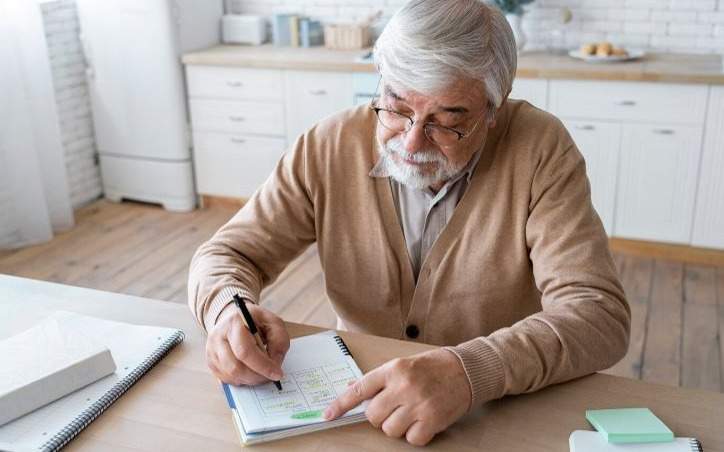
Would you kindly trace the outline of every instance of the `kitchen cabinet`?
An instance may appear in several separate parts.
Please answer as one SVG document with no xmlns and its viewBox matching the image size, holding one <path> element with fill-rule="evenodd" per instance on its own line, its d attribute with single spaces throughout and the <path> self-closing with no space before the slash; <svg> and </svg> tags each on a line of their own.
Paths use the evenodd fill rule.
<svg viewBox="0 0 724 452">
<path fill-rule="evenodd" d="M 283 71 L 276 70 L 216 67 L 212 66 L 187 66 L 187 80 L 193 140 L 193 157 L 197 192 L 207 195 L 249 198 L 268 177 L 287 148 L 286 133 L 284 82 Z"/>
<path fill-rule="evenodd" d="M 621 134 L 621 125 L 609 122 L 595 121 L 565 120 L 564 124 L 571 135 L 586 162 L 586 170 L 590 182 L 592 202 L 601 219 L 608 234 L 611 235 L 613 231 L 615 206 L 615 200 L 619 154 L 619 145 Z"/>
<path fill-rule="evenodd" d="M 692 244 L 696 246 L 718 248 L 724 248 L 724 86 L 711 87 L 707 117 L 705 138 L 701 163 L 701 170 L 699 175 Z"/>
<path fill-rule="evenodd" d="M 690 239 L 700 153 L 702 128 L 694 126 L 673 125 L 634 125 L 628 124 L 623 126 L 616 214 L 615 235 L 628 238 L 680 243 L 688 243 Z"/>
<path fill-rule="evenodd" d="M 287 139 L 289 144 L 293 144 L 297 137 L 320 120 L 341 110 L 351 107 L 354 103 L 352 73 L 325 72 L 289 70 L 285 72 L 286 100 Z"/>
<path fill-rule="evenodd" d="M 237 134 L 206 132 L 197 131 L 194 135 L 194 142 L 196 150 L 195 169 L 199 192 L 203 193 L 237 197 L 249 197 L 266 179 L 272 171 L 279 159 L 282 151 L 286 145 L 285 138 L 265 137 Z"/>
<path fill-rule="evenodd" d="M 660 241 L 684 244 L 690 244 L 703 128 L 708 94 L 707 86 L 637 82 L 605 82 L 605 90 L 600 82 L 573 80 L 551 80 L 549 86 L 549 110 L 568 124 L 576 124 L 568 129 L 586 159 L 591 181 L 594 204 L 610 235 L 625 238 Z M 598 128 L 605 122 L 612 125 L 607 132 L 595 137 L 578 128 L 582 123 L 573 121 L 598 121 Z"/>
<path fill-rule="evenodd" d="M 548 84 L 547 80 L 541 79 L 532 79 L 516 78 L 513 83 L 512 90 L 509 96 L 512 99 L 522 99 L 541 109 L 546 109 L 547 105 L 548 88 Z"/>
<path fill-rule="evenodd" d="M 593 203 L 609 236 L 720 248 L 724 245 L 724 86 L 678 83 L 515 78 L 510 98 L 525 100 L 554 114 L 562 120 L 585 159 Z M 194 146 L 194 160 L 198 192 L 207 195 L 248 197 L 266 180 L 281 156 L 301 133 L 323 118 L 345 108 L 369 102 L 376 93 L 379 77 L 376 73 L 188 65 L 187 74 Z"/>
</svg>

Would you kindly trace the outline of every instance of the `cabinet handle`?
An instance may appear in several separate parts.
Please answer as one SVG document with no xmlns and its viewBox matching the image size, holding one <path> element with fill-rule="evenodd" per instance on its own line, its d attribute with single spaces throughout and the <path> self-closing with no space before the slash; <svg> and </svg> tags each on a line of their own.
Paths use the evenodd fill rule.
<svg viewBox="0 0 724 452">
<path fill-rule="evenodd" d="M 320 90 L 309 90 L 308 93 L 315 96 L 326 95 L 327 93 L 327 91 L 323 89 L 318 89 Z"/>
<path fill-rule="evenodd" d="M 246 143 L 246 140 L 241 138 L 233 137 L 232 136 L 231 141 L 234 143 L 238 144 L 242 144 Z"/>
<path fill-rule="evenodd" d="M 243 86 L 243 83 L 239 81 L 227 81 L 227 86 L 237 88 L 235 87 L 239 87 Z"/>
<path fill-rule="evenodd" d="M 634 106 L 637 104 L 636 101 L 628 100 L 624 100 L 616 103 L 617 105 L 622 106 Z"/>
<path fill-rule="evenodd" d="M 671 129 L 653 129 L 653 133 L 659 134 L 662 135 L 674 135 L 675 133 L 675 131 Z"/>
<path fill-rule="evenodd" d="M 240 116 L 229 116 L 229 119 L 232 121 L 237 122 L 241 122 L 245 120 L 245 118 Z"/>
<path fill-rule="evenodd" d="M 580 130 L 585 130 L 589 131 L 591 130 L 595 130 L 595 126 L 591 125 L 579 125 L 575 127 Z"/>
</svg>

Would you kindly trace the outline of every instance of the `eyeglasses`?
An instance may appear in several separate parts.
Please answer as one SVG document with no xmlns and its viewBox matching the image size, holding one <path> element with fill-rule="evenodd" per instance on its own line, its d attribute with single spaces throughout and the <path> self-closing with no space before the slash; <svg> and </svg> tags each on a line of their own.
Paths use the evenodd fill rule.
<svg viewBox="0 0 724 452">
<path fill-rule="evenodd" d="M 448 127 L 433 123 L 427 122 L 422 125 L 425 136 L 432 143 L 442 147 L 448 147 L 453 146 L 465 138 L 469 137 L 475 130 L 480 122 L 480 117 L 470 131 L 464 132 Z M 417 121 L 406 115 L 397 111 L 371 105 L 370 107 L 376 114 L 381 125 L 387 129 L 398 133 L 409 132 Z"/>
</svg>

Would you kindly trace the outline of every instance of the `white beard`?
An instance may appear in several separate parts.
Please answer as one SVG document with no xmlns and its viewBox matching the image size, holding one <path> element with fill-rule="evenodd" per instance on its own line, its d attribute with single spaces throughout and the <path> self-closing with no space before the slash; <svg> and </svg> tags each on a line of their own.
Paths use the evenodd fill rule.
<svg viewBox="0 0 724 452">
<path fill-rule="evenodd" d="M 462 170 L 465 165 L 456 165 L 450 164 L 445 156 L 438 151 L 433 149 L 422 150 L 411 154 L 405 150 L 400 135 L 390 139 L 384 144 L 380 142 L 381 160 L 378 164 L 383 166 L 379 167 L 396 181 L 412 188 L 421 189 L 449 180 Z M 438 167 L 432 172 L 423 172 L 422 167 L 406 163 L 404 159 L 416 162 L 432 163 Z M 397 156 L 400 160 L 396 162 L 392 155 Z M 430 164 L 423 167 L 429 168 Z"/>
</svg>

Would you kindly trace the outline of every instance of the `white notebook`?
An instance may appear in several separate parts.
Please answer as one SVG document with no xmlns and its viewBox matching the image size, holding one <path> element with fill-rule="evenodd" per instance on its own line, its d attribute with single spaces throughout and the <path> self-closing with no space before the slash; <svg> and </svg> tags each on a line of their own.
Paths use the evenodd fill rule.
<svg viewBox="0 0 724 452">
<path fill-rule="evenodd" d="M 172 348 L 183 340 L 183 333 L 176 329 L 150 326 L 141 326 L 95 318 L 68 312 L 57 311 L 53 317 L 64 323 L 66 327 L 83 332 L 87 336 L 103 344 L 110 349 L 117 367 L 114 373 L 0 427 L 0 450 L 22 451 L 31 450 L 54 451 L 60 449 L 95 419 L 169 352 Z"/>
<path fill-rule="evenodd" d="M 343 340 L 333 330 L 293 339 L 282 366 L 285 376 L 281 381 L 283 389 L 279 392 L 272 382 L 255 386 L 233 386 L 224 384 L 223 388 L 243 444 L 250 444 L 268 441 L 357 422 L 364 421 L 366 404 L 362 404 L 334 421 L 325 421 L 322 416 L 323 410 L 347 389 L 348 383 L 361 378 L 362 374 Z"/>
<path fill-rule="evenodd" d="M 51 316 L 38 324 L 20 333 L 0 341 L 0 426 L 113 373 L 116 369 L 110 350 L 105 345 L 75 329 L 60 317 Z"/>
<path fill-rule="evenodd" d="M 570 452 L 702 452 L 703 450 L 699 441 L 694 438 L 676 438 L 671 442 L 643 443 L 627 444 L 615 443 L 609 443 L 599 432 L 591 431 L 576 430 L 570 435 L 569 440 Z"/>
</svg>

